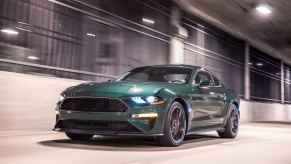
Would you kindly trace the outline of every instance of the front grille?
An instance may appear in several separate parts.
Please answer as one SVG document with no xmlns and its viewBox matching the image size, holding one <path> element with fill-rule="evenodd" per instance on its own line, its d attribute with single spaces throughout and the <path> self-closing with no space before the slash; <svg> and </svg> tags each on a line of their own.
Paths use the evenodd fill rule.
<svg viewBox="0 0 291 164">
<path fill-rule="evenodd" d="M 100 98 L 69 98 L 65 99 L 61 106 L 61 110 L 81 111 L 96 112 L 125 112 L 129 109 L 128 108 L 122 101 L 118 99 Z"/>
<path fill-rule="evenodd" d="M 100 132 L 136 132 L 136 133 L 140 132 L 139 130 L 130 124 L 125 122 L 106 122 L 87 120 L 59 120 L 56 126 L 56 128 L 70 129 L 81 130 Z"/>
</svg>

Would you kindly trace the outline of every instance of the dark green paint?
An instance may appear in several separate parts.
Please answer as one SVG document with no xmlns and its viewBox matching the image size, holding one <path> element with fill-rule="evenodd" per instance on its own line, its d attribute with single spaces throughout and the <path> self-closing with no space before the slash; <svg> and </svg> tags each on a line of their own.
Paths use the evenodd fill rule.
<svg viewBox="0 0 291 164">
<path fill-rule="evenodd" d="M 84 83 L 67 89 L 61 94 L 66 96 L 73 92 L 82 93 L 89 93 L 81 96 L 92 97 L 106 97 L 122 99 L 126 99 L 130 97 L 141 96 L 158 96 L 165 99 L 165 103 L 160 105 L 136 106 L 130 106 L 128 111 L 124 113 L 112 113 L 74 112 L 68 113 L 64 111 L 60 111 L 60 119 L 63 120 L 68 119 L 87 120 L 110 121 L 123 121 L 128 122 L 139 129 L 146 135 L 159 135 L 163 134 L 165 118 L 169 107 L 173 102 L 178 100 L 186 106 L 185 110 L 188 118 L 188 128 L 187 133 L 195 132 L 195 131 L 203 129 L 213 129 L 213 127 L 224 127 L 227 118 L 229 114 L 229 108 L 231 104 L 235 103 L 239 105 L 239 98 L 235 91 L 230 89 L 226 89 L 222 87 L 217 87 L 205 86 L 201 87 L 191 84 L 198 71 L 203 68 L 185 65 L 175 65 L 178 67 L 189 67 L 193 69 L 191 80 L 187 84 L 183 84 L 159 82 L 126 82 L 120 81 L 116 82 L 114 81 L 98 83 L 91 82 L 89 83 Z M 131 118 L 131 114 L 149 113 L 154 112 L 158 113 L 158 117 L 152 129 L 146 120 L 136 119 Z M 160 67 L 165 67 L 174 65 L 166 65 Z M 59 106 L 55 109 L 59 111 Z"/>
</svg>

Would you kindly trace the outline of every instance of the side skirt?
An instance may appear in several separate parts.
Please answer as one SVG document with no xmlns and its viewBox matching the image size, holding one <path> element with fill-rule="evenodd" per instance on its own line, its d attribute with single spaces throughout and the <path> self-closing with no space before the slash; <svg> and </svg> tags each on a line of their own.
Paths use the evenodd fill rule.
<svg viewBox="0 0 291 164">
<path fill-rule="evenodd" d="M 222 125 L 218 125 L 216 126 L 204 127 L 195 129 L 191 131 L 187 132 L 186 136 L 187 135 L 188 135 L 200 133 L 206 132 L 217 131 L 224 131 L 225 129 Z"/>
</svg>

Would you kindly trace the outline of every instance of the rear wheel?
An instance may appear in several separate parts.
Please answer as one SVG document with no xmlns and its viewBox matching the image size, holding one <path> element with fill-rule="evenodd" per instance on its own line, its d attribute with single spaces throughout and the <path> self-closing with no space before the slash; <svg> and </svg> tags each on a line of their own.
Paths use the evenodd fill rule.
<svg viewBox="0 0 291 164">
<path fill-rule="evenodd" d="M 66 134 L 65 132 L 66 136 L 72 140 L 83 141 L 87 141 L 91 139 L 92 139 L 93 135 L 91 134 L 84 134 L 70 133 L 66 132 Z"/>
<path fill-rule="evenodd" d="M 174 102 L 171 106 L 167 114 L 165 122 L 164 131 L 164 135 L 157 138 L 157 141 L 160 145 L 165 146 L 179 146 L 183 141 L 185 136 L 186 126 L 186 118 L 184 110 L 182 106 L 179 102 Z"/>
<path fill-rule="evenodd" d="M 239 125 L 239 113 L 237 108 L 233 103 L 230 108 L 230 114 L 227 120 L 226 127 L 225 125 L 225 130 L 221 132 L 218 131 L 218 135 L 223 138 L 235 138 L 237 136 Z"/>
</svg>

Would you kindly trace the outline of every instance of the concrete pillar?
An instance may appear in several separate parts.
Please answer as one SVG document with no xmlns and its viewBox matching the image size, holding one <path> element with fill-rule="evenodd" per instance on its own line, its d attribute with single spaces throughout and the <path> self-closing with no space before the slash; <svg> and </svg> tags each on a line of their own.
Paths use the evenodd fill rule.
<svg viewBox="0 0 291 164">
<path fill-rule="evenodd" d="M 184 45 L 183 41 L 182 41 L 179 39 L 175 37 L 173 37 L 172 39 L 171 37 L 170 53 L 170 64 L 183 64 L 185 63 L 184 58 Z"/>
<path fill-rule="evenodd" d="M 184 50 L 184 39 L 189 36 L 188 35 L 187 30 L 180 26 L 180 19 L 181 17 L 179 8 L 175 7 L 174 6 L 171 10 L 171 34 L 172 36 L 170 40 L 171 41 L 170 46 L 170 50 L 169 63 L 172 64 L 183 64 L 185 63 Z"/>
<path fill-rule="evenodd" d="M 205 38 L 204 27 L 202 26 L 197 27 L 199 28 L 199 30 L 197 34 L 197 45 L 200 47 L 205 48 Z M 205 55 L 198 54 L 198 65 L 202 67 L 205 67 L 204 56 Z"/>
<path fill-rule="evenodd" d="M 244 91 L 245 97 L 244 95 L 245 100 L 250 100 L 250 63 L 249 65 L 250 61 L 250 47 L 248 43 L 245 43 L 245 67 L 244 82 Z"/>
<path fill-rule="evenodd" d="M 283 105 L 285 101 L 284 86 L 284 64 L 282 60 L 281 63 L 281 102 Z"/>
</svg>

